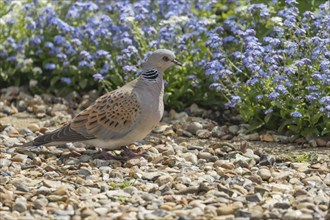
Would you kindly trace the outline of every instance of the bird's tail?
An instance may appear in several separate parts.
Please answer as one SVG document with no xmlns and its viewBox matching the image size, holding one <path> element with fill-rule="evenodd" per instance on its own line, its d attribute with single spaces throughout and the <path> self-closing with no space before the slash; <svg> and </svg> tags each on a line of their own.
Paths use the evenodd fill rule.
<svg viewBox="0 0 330 220">
<path fill-rule="evenodd" d="M 96 137 L 90 136 L 86 137 L 77 132 L 70 127 L 70 124 L 68 124 L 58 129 L 40 136 L 36 138 L 32 141 L 27 143 L 25 143 L 22 145 L 17 145 L 17 147 L 21 147 L 34 146 L 44 145 L 50 143 L 54 143 L 59 144 L 69 142 L 83 141 L 91 139 L 93 139 Z"/>
<path fill-rule="evenodd" d="M 59 139 L 58 134 L 67 126 L 63 126 L 65 127 L 60 128 L 48 133 L 44 134 L 40 136 L 39 136 L 32 141 L 25 143 L 21 144 L 17 144 L 12 147 L 22 147 L 37 146 L 44 145 L 52 142 L 56 142 Z"/>
</svg>

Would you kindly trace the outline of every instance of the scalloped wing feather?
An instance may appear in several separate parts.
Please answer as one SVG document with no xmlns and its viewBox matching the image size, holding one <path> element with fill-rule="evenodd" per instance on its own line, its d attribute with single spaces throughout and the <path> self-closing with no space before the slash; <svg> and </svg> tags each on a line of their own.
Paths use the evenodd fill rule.
<svg viewBox="0 0 330 220">
<path fill-rule="evenodd" d="M 136 94 L 131 91 L 125 90 L 117 90 L 104 95 L 97 100 L 94 105 L 91 106 L 77 115 L 71 123 L 70 128 L 84 136 L 93 136 L 96 138 L 105 139 L 103 140 L 121 138 L 130 132 L 135 126 L 138 122 L 139 116 L 141 114 L 141 110 L 138 98 L 137 98 Z"/>
</svg>

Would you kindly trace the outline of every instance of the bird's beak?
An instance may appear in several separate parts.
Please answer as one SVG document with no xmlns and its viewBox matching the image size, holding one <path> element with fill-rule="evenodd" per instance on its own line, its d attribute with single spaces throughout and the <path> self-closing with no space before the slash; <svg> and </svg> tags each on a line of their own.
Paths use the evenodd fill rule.
<svg viewBox="0 0 330 220">
<path fill-rule="evenodd" d="M 174 59 L 175 60 L 172 60 L 173 63 L 177 65 L 182 66 L 182 64 L 178 61 Z"/>
</svg>

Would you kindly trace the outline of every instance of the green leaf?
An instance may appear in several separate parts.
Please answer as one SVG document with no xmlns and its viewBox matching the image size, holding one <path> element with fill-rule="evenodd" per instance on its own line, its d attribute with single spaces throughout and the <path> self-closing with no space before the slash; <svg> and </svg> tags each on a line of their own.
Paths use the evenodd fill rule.
<svg viewBox="0 0 330 220">
<path fill-rule="evenodd" d="M 79 86 L 83 89 L 86 88 L 88 81 L 87 79 L 83 79 L 79 82 Z"/>
<path fill-rule="evenodd" d="M 246 133 L 249 133 L 258 129 L 265 125 L 265 122 L 258 122 L 260 123 L 256 122 L 252 124 L 251 123 L 248 129 L 247 128 Z"/>
<path fill-rule="evenodd" d="M 51 88 L 53 86 L 59 81 L 60 77 L 59 76 L 55 76 L 51 79 L 50 84 Z"/>
<path fill-rule="evenodd" d="M 304 128 L 301 132 L 301 135 L 305 137 L 313 137 L 318 136 L 320 132 L 319 132 L 317 128 L 313 127 L 306 127 L 308 128 Z"/>
<path fill-rule="evenodd" d="M 283 128 L 287 128 L 287 124 L 288 125 L 293 123 L 293 120 L 292 119 L 289 119 L 285 120 L 285 121 L 281 123 L 280 127 L 278 129 L 279 132 L 281 132 L 285 129 Z"/>
<path fill-rule="evenodd" d="M 294 125 L 288 125 L 287 128 L 295 133 L 299 133 L 300 128 L 298 127 L 300 126 Z"/>
</svg>

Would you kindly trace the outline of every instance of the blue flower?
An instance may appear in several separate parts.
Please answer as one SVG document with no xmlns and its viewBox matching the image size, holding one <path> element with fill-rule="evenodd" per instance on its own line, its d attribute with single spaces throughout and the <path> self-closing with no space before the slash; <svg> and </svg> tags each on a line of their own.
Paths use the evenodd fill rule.
<svg viewBox="0 0 330 220">
<path fill-rule="evenodd" d="M 136 66 L 128 65 L 127 65 L 123 67 L 123 70 L 126 72 L 136 72 L 137 70 Z"/>
<path fill-rule="evenodd" d="M 131 55 L 139 53 L 138 52 L 138 51 L 135 46 L 131 45 L 130 44 L 127 48 L 122 50 L 123 54 L 124 52 L 126 56 L 131 57 Z"/>
<path fill-rule="evenodd" d="M 79 39 L 75 38 L 73 39 L 69 42 L 72 42 L 70 43 L 76 46 L 78 46 L 82 45 L 82 43 Z"/>
<path fill-rule="evenodd" d="M 307 90 L 312 91 L 317 91 L 320 89 L 315 86 L 307 86 L 307 88 L 306 86 Z"/>
<path fill-rule="evenodd" d="M 80 67 L 92 67 L 96 64 L 95 63 L 94 61 L 89 61 L 83 60 L 79 62 L 78 65 Z"/>
<path fill-rule="evenodd" d="M 106 62 L 100 70 L 99 73 L 101 74 L 105 74 L 110 70 L 111 66 L 111 65 L 107 63 Z"/>
<path fill-rule="evenodd" d="M 294 5 L 299 3 L 295 0 L 285 0 L 285 3 L 289 5 Z"/>
<path fill-rule="evenodd" d="M 296 70 L 292 68 L 288 67 L 284 67 L 284 73 L 288 75 L 291 75 L 296 73 Z"/>
<path fill-rule="evenodd" d="M 236 43 L 237 41 L 238 40 L 234 37 L 230 35 L 231 36 L 227 36 L 223 39 L 224 43 Z"/>
<path fill-rule="evenodd" d="M 31 45 L 36 46 L 40 45 L 42 41 L 44 38 L 43 36 L 35 36 L 37 37 L 33 37 L 30 41 Z"/>
<path fill-rule="evenodd" d="M 268 109 L 264 111 L 264 114 L 267 115 L 273 112 L 273 109 Z"/>
<path fill-rule="evenodd" d="M 257 95 L 256 97 L 255 95 L 255 100 L 260 100 L 265 96 L 261 95 Z"/>
<path fill-rule="evenodd" d="M 65 37 L 64 37 L 60 35 L 56 35 L 54 38 L 54 42 L 59 45 L 65 45 L 66 44 L 66 40 Z"/>
<path fill-rule="evenodd" d="M 67 58 L 66 54 L 62 53 L 59 53 L 55 56 L 59 59 L 63 61 L 68 59 Z"/>
<path fill-rule="evenodd" d="M 277 85 L 275 88 L 276 90 L 282 92 L 280 93 L 284 94 L 288 93 L 287 89 L 282 85 Z"/>
<path fill-rule="evenodd" d="M 213 83 L 209 86 L 212 88 L 214 88 L 218 91 L 221 91 L 222 90 L 222 86 L 218 83 Z"/>
<path fill-rule="evenodd" d="M 238 96 L 232 96 L 230 101 L 225 104 L 225 106 L 234 108 L 236 105 L 242 102 L 241 98 Z"/>
<path fill-rule="evenodd" d="M 306 95 L 306 97 L 305 97 L 308 102 L 310 102 L 314 101 L 318 99 L 319 95 L 318 93 L 313 92 L 310 94 Z"/>
<path fill-rule="evenodd" d="M 53 49 L 54 45 L 52 42 L 46 42 L 45 45 L 45 47 L 49 49 Z"/>
<path fill-rule="evenodd" d="M 271 92 L 268 96 L 268 99 L 272 101 L 272 100 L 276 100 L 280 95 L 279 93 L 274 91 L 275 92 Z"/>
<path fill-rule="evenodd" d="M 319 101 L 320 104 L 325 104 L 329 105 L 330 103 L 330 96 L 326 96 L 322 97 Z"/>
<path fill-rule="evenodd" d="M 297 28 L 295 32 L 296 36 L 297 35 L 303 36 L 306 35 L 306 31 L 303 29 Z"/>
<path fill-rule="evenodd" d="M 221 38 L 217 35 L 216 34 L 212 34 L 209 38 L 210 39 L 206 41 L 205 44 L 205 45 L 210 47 L 213 48 L 219 48 L 222 44 L 222 38 Z"/>
<path fill-rule="evenodd" d="M 71 78 L 69 77 L 63 77 L 62 76 L 61 81 L 67 84 L 70 84 L 71 82 Z"/>
<path fill-rule="evenodd" d="M 14 56 L 10 56 L 6 58 L 6 61 L 11 62 L 16 62 L 17 60 L 16 56 L 12 55 Z"/>
<path fill-rule="evenodd" d="M 108 52 L 104 50 L 100 50 L 96 51 L 94 55 L 96 59 L 102 58 L 103 57 L 109 59 L 110 57 L 110 56 L 109 52 Z"/>
<path fill-rule="evenodd" d="M 88 52 L 85 50 L 84 50 L 80 52 L 80 57 L 87 60 L 91 60 L 92 58 L 92 57 L 89 52 Z"/>
<path fill-rule="evenodd" d="M 188 75 L 187 78 L 189 80 L 195 80 L 197 78 L 196 75 Z"/>
<path fill-rule="evenodd" d="M 248 8 L 248 10 L 252 12 L 253 14 L 257 14 L 260 10 L 260 17 L 262 18 L 266 18 L 270 16 L 269 9 L 268 11 L 267 5 L 263 4 L 251 4 Z"/>
<path fill-rule="evenodd" d="M 220 62 L 219 60 L 215 60 L 211 61 L 207 63 L 206 62 L 205 69 L 206 69 L 205 74 L 208 75 L 215 74 L 215 73 L 220 71 L 220 70 L 224 69 L 224 67 Z"/>
<path fill-rule="evenodd" d="M 56 65 L 53 63 L 49 63 L 45 64 L 44 68 L 48 70 L 52 70 L 56 69 Z"/>
<path fill-rule="evenodd" d="M 0 53 L 0 57 L 4 58 L 5 57 L 9 54 L 5 51 L 1 51 Z"/>
<path fill-rule="evenodd" d="M 92 12 L 98 10 L 98 6 L 95 3 L 91 2 L 77 2 L 73 5 L 78 8 L 82 11 L 90 11 Z"/>
<path fill-rule="evenodd" d="M 274 47 L 278 47 L 280 45 L 281 41 L 280 39 L 269 37 L 264 37 L 263 40 L 263 42 L 268 43 L 272 46 Z"/>
<path fill-rule="evenodd" d="M 297 52 L 298 48 L 298 44 L 294 42 L 287 42 L 286 48 L 285 51 L 286 53 L 292 56 L 293 55 Z"/>
<path fill-rule="evenodd" d="M 324 72 L 329 69 L 330 69 L 330 60 L 325 59 L 320 63 L 320 67 L 323 72 Z"/>
<path fill-rule="evenodd" d="M 101 73 L 97 73 L 93 75 L 93 77 L 95 81 L 99 81 L 104 79 L 103 75 L 99 74 Z"/>
<path fill-rule="evenodd" d="M 299 112 L 292 112 L 290 115 L 294 118 L 301 118 L 302 116 L 303 115 Z"/>
<path fill-rule="evenodd" d="M 127 45 L 132 45 L 133 42 L 132 39 L 131 39 L 127 37 L 126 37 L 121 40 L 122 44 Z"/>
<path fill-rule="evenodd" d="M 62 20 L 56 17 L 53 17 L 51 18 L 49 23 L 52 25 L 56 26 L 61 32 L 65 34 L 68 33 L 72 32 L 75 29 Z"/>
</svg>

